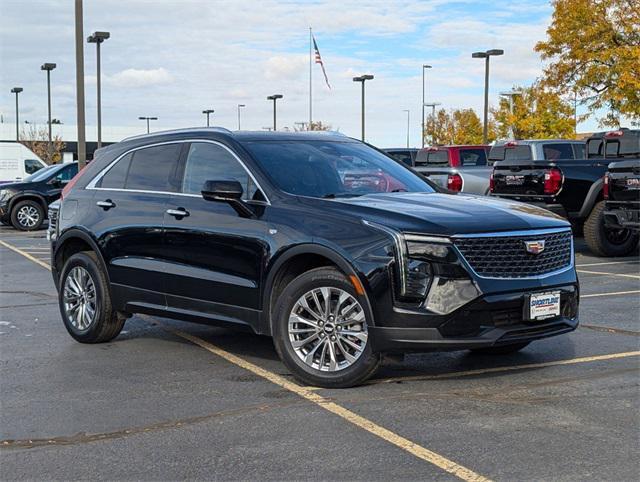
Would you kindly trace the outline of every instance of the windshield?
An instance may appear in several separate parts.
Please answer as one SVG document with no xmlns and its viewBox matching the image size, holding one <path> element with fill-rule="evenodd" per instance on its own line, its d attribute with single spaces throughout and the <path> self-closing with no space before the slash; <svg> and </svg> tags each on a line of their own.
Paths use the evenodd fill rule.
<svg viewBox="0 0 640 482">
<path fill-rule="evenodd" d="M 63 165 L 53 165 L 45 167 L 39 170 L 33 174 L 23 179 L 23 182 L 38 182 L 44 180 L 56 171 L 60 169 Z"/>
<path fill-rule="evenodd" d="M 435 192 L 429 183 L 400 164 L 365 144 L 353 142 L 317 141 L 250 141 L 243 143 L 264 171 L 280 189 L 291 194 L 325 198 L 340 197 L 348 197 L 385 192 Z"/>
</svg>

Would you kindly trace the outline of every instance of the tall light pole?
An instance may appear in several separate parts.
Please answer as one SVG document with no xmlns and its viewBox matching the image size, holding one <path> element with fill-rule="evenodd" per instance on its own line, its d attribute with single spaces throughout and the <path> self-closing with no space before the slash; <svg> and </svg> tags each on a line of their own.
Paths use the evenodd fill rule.
<svg viewBox="0 0 640 482">
<path fill-rule="evenodd" d="M 241 121 L 240 112 L 241 108 L 247 107 L 244 105 L 246 104 L 238 104 L 237 107 L 238 125 L 238 129 L 240 132 L 241 128 Z"/>
<path fill-rule="evenodd" d="M 425 70 L 433 67 L 427 64 L 423 64 L 422 69 L 422 105 L 421 128 L 421 144 L 423 149 L 425 145 L 425 120 L 424 122 L 425 116 Z"/>
<path fill-rule="evenodd" d="M 158 120 L 158 117 L 149 117 L 141 116 L 137 118 L 140 120 L 146 120 L 147 134 L 150 132 L 150 126 L 149 122 L 152 120 Z"/>
<path fill-rule="evenodd" d="M 47 88 L 48 110 L 48 146 L 47 150 L 49 157 L 49 161 L 51 161 L 52 151 L 52 136 L 51 113 L 51 91 L 50 76 L 50 72 L 56 68 L 56 63 L 45 63 L 41 66 L 41 70 L 48 72 L 47 73 Z"/>
<path fill-rule="evenodd" d="M 370 74 L 367 74 L 352 78 L 354 82 L 361 82 L 361 139 L 364 143 L 365 139 L 365 81 L 374 79 L 374 76 Z"/>
<path fill-rule="evenodd" d="M 97 77 L 97 147 L 101 148 L 102 144 L 101 129 L 101 43 L 110 38 L 110 32 L 105 32 L 97 31 L 87 38 L 88 43 L 96 43 Z"/>
<path fill-rule="evenodd" d="M 406 143 L 406 147 L 409 148 L 410 140 L 410 110 L 406 109 L 402 111 L 407 113 L 407 132 Z"/>
<path fill-rule="evenodd" d="M 514 90 L 509 92 L 500 92 L 499 95 L 505 97 L 509 98 L 509 112 L 512 117 L 514 113 L 514 100 L 513 100 L 516 95 L 521 95 L 521 93 Z M 513 122 L 510 122 L 509 130 L 511 139 L 515 139 L 515 136 L 513 126 Z"/>
<path fill-rule="evenodd" d="M 491 56 L 499 56 L 504 54 L 504 50 L 500 49 L 491 49 L 484 52 L 476 52 L 472 53 L 472 58 L 485 58 L 485 78 L 484 101 L 483 131 L 483 143 L 487 145 L 488 137 L 488 100 L 489 78 L 489 61 Z"/>
<path fill-rule="evenodd" d="M 277 127 L 276 120 L 276 103 L 277 99 L 279 99 L 283 98 L 283 95 L 279 94 L 275 94 L 270 96 L 269 97 L 268 95 L 267 100 L 273 100 L 273 131 L 276 131 Z"/>
<path fill-rule="evenodd" d="M 435 103 L 427 103 L 423 105 L 426 107 L 431 107 L 432 111 L 431 117 L 431 121 L 434 128 L 435 126 L 435 107 L 441 105 L 441 103 L 433 102 Z M 434 143 L 434 133 L 432 130 L 431 142 L 432 146 Z"/>
<path fill-rule="evenodd" d="M 77 138 L 78 142 L 77 146 L 78 164 L 79 169 L 84 168 L 86 163 L 86 137 L 85 114 L 84 68 L 83 19 L 83 5 L 82 0 L 75 0 L 75 42 L 76 64 L 76 93 L 77 115 Z"/>
<path fill-rule="evenodd" d="M 16 121 L 16 141 L 19 141 L 19 104 L 18 97 L 19 93 L 23 91 L 23 88 L 19 87 L 15 87 L 11 89 L 11 92 L 15 94 L 15 99 Z"/>
<path fill-rule="evenodd" d="M 210 125 L 210 114 L 214 113 L 214 109 L 207 109 L 202 111 L 202 113 L 206 115 L 206 126 L 209 127 Z"/>
</svg>

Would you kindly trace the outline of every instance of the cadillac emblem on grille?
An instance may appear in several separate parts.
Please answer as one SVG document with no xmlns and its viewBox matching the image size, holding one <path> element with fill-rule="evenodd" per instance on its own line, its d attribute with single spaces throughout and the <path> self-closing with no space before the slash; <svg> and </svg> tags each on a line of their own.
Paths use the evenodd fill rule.
<svg viewBox="0 0 640 482">
<path fill-rule="evenodd" d="M 538 240 L 530 241 L 526 240 L 522 242 L 524 242 L 526 251 L 529 253 L 534 254 L 539 254 L 544 251 L 545 247 L 545 240 Z"/>
</svg>

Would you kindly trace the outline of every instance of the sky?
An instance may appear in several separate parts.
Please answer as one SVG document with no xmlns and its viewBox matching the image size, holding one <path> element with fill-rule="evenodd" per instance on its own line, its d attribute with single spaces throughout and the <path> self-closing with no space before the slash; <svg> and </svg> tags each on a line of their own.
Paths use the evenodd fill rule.
<svg viewBox="0 0 640 482">
<path fill-rule="evenodd" d="M 375 79 L 366 83 L 366 140 L 380 147 L 406 146 L 408 108 L 410 145 L 420 144 L 420 120 L 422 93 L 422 65 L 427 63 L 426 102 L 438 102 L 445 108 L 474 108 L 481 116 L 484 84 L 484 60 L 470 58 L 473 51 L 501 48 L 506 54 L 490 59 L 490 104 L 498 104 L 499 93 L 518 85 L 529 85 L 540 76 L 544 65 L 532 47 L 545 36 L 552 12 L 549 2 L 538 0 L 454 0 L 328 0 L 306 1 L 247 0 L 237 1 L 199 0 L 84 0 L 84 38 L 94 31 L 109 31 L 112 37 L 102 45 L 102 126 L 139 126 L 142 133 L 146 128 L 138 116 L 158 116 L 151 129 L 157 130 L 205 125 L 204 109 L 214 109 L 210 124 L 237 130 L 237 104 L 246 104 L 241 115 L 242 129 L 260 129 L 272 125 L 272 103 L 265 98 L 274 93 L 285 95 L 278 103 L 278 128 L 309 120 L 309 30 L 312 26 L 332 88 L 326 87 L 319 65 L 313 64 L 314 118 L 350 136 L 360 137 L 360 85 L 351 80 L 356 75 L 373 74 Z M 70 0 L 0 0 L 0 112 L 5 122 L 14 122 L 15 99 L 9 90 L 16 85 L 25 88 L 20 97 L 20 119 L 44 124 L 46 120 L 46 74 L 39 69 L 43 62 L 58 63 L 52 74 L 52 116 L 67 124 L 75 124 L 75 77 L 74 2 Z M 95 44 L 85 44 L 86 114 L 88 126 L 96 124 L 96 65 Z M 578 126 L 579 132 L 596 130 L 598 120 L 591 118 Z"/>
</svg>

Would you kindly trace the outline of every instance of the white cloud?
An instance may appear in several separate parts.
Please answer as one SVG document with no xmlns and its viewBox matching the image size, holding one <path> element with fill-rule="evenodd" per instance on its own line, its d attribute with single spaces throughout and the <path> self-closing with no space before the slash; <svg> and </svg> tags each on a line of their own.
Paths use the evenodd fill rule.
<svg viewBox="0 0 640 482">
<path fill-rule="evenodd" d="M 162 68 L 144 70 L 142 69 L 129 68 L 116 73 L 105 78 L 105 83 L 117 87 L 128 88 L 145 87 L 155 85 L 167 84 L 173 82 L 173 77 L 166 69 Z"/>
<path fill-rule="evenodd" d="M 292 55 L 290 56 L 275 56 L 270 58 L 265 62 L 264 71 L 265 78 L 269 80 L 280 80 L 297 78 L 301 76 L 308 65 L 308 57 L 304 55 Z"/>
</svg>

